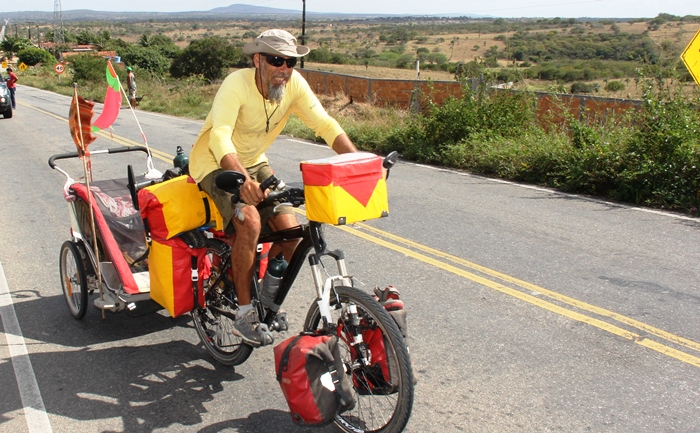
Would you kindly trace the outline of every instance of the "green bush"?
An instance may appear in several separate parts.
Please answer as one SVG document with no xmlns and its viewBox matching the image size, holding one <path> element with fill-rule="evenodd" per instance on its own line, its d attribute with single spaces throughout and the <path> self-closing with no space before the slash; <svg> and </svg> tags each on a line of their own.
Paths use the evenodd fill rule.
<svg viewBox="0 0 700 433">
<path fill-rule="evenodd" d="M 546 130 L 535 118 L 532 101 L 522 93 L 482 91 L 467 93 L 464 98 L 447 100 L 442 106 L 430 105 L 424 113 L 415 114 L 410 120 L 390 129 L 384 140 L 374 148 L 385 153 L 397 149 L 405 159 L 460 168 L 484 175 L 554 187 L 564 191 L 595 195 L 631 203 L 698 214 L 700 206 L 700 112 L 693 102 L 679 95 L 669 96 L 647 92 L 642 110 L 594 122 L 570 117 L 564 125 L 549 124 Z"/>
<path fill-rule="evenodd" d="M 596 91 L 597 89 L 595 84 L 592 84 L 580 82 L 576 82 L 571 85 L 570 89 L 570 93 L 575 94 L 583 94 L 592 93 Z"/>
<path fill-rule="evenodd" d="M 623 83 L 619 81 L 613 80 L 614 81 L 610 81 L 606 84 L 605 89 L 607 91 L 614 92 L 623 91 L 627 88 L 626 87 Z"/>
<path fill-rule="evenodd" d="M 441 105 L 431 104 L 426 114 L 417 114 L 405 127 L 394 129 L 387 137 L 387 150 L 397 150 L 403 153 L 409 158 L 422 162 L 442 162 L 443 152 L 452 145 L 469 140 L 473 134 L 482 133 L 503 137 L 517 137 L 533 126 L 535 117 L 534 110 L 535 105 L 531 95 L 523 92 L 491 91 L 482 86 L 476 93 L 465 87 L 465 96 L 461 98 L 450 98 Z"/>
<path fill-rule="evenodd" d="M 69 63 L 73 73 L 73 80 L 81 84 L 91 82 L 93 83 L 105 81 L 106 61 L 104 58 L 91 55 L 92 54 L 80 54 L 69 58 L 70 62 Z"/>
<path fill-rule="evenodd" d="M 235 66 L 244 66 L 247 60 L 240 49 L 233 46 L 227 41 L 218 37 L 211 37 L 193 41 L 174 60 L 170 68 L 170 73 L 174 78 L 178 78 L 196 75 L 201 75 L 211 81 L 217 80 L 223 77 L 228 68 Z"/>
<path fill-rule="evenodd" d="M 614 193 L 616 198 L 626 201 L 658 207 L 677 209 L 688 211 L 700 207 L 700 113 L 693 103 L 680 96 L 665 100 L 647 93 L 642 111 L 635 117 L 636 127 L 628 145 L 626 164 L 620 174 L 622 182 L 620 186 Z"/>
<path fill-rule="evenodd" d="M 52 54 L 45 50 L 40 48 L 33 47 L 29 47 L 21 50 L 18 54 L 18 58 L 20 63 L 24 63 L 29 66 L 33 66 L 42 63 L 50 63 L 52 64 L 56 62 L 56 58 Z"/>
<path fill-rule="evenodd" d="M 157 47 L 150 47 L 132 46 L 124 50 L 120 50 L 119 53 L 121 56 L 124 63 L 129 66 L 135 66 L 142 70 L 148 71 L 158 75 L 163 75 L 169 70 L 171 62 Z"/>
</svg>

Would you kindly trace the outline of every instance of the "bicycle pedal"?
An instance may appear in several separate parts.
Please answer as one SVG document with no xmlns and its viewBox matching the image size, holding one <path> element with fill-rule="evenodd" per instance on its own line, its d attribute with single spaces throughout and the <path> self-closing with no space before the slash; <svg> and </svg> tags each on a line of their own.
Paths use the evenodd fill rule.
<svg viewBox="0 0 700 433">
<path fill-rule="evenodd" d="M 267 325 L 262 322 L 256 329 L 256 330 L 260 337 L 260 346 L 265 346 L 270 345 L 274 343 L 274 337 L 271 332 Z"/>
<path fill-rule="evenodd" d="M 278 331 L 276 332 L 287 331 L 289 328 L 289 323 L 287 319 L 287 313 L 285 312 L 279 312 L 276 316 L 273 322 L 273 330 Z"/>
</svg>

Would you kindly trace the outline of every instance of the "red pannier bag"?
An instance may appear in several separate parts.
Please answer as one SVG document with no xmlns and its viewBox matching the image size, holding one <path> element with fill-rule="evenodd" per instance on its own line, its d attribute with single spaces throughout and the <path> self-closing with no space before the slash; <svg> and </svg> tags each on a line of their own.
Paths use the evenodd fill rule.
<svg viewBox="0 0 700 433">
<path fill-rule="evenodd" d="M 207 257 L 205 248 L 190 248 L 179 236 L 168 240 L 153 238 L 150 244 L 150 251 L 148 259 L 150 282 L 150 298 L 166 309 L 173 318 L 191 311 L 196 307 L 195 300 L 196 298 L 200 307 L 204 305 L 203 281 L 209 278 L 211 266 Z"/>
<path fill-rule="evenodd" d="M 365 327 L 362 332 L 363 340 L 370 354 L 370 365 L 361 367 L 353 373 L 353 381 L 356 389 L 360 395 L 377 394 L 386 395 L 396 393 L 399 385 L 398 364 L 394 352 L 386 350 L 388 343 L 381 329 L 377 325 Z M 406 314 L 403 301 L 399 299 L 400 295 L 398 290 L 392 286 L 388 286 L 382 289 L 377 286 L 374 290 L 376 300 L 383 305 L 389 314 L 393 318 L 405 340 L 407 336 Z M 416 384 L 415 371 L 413 380 Z"/>
<path fill-rule="evenodd" d="M 274 348 L 275 363 L 278 381 L 288 404 L 293 421 L 300 424 L 319 425 L 331 422 L 336 415 L 354 407 L 351 382 L 346 374 L 338 345 L 338 336 L 303 333 L 284 341 Z"/>
</svg>

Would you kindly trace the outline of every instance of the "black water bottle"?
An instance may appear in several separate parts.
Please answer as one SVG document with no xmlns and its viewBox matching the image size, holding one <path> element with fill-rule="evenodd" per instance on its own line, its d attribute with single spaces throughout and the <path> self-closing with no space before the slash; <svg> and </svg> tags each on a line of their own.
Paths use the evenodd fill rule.
<svg viewBox="0 0 700 433">
<path fill-rule="evenodd" d="M 181 146 L 177 146 L 176 153 L 176 155 L 173 160 L 173 166 L 177 168 L 184 169 L 189 163 L 189 158 L 184 154 L 184 150 Z"/>
<path fill-rule="evenodd" d="M 288 265 L 281 252 L 277 256 L 269 260 L 267 270 L 263 280 L 263 285 L 261 293 L 261 300 L 264 305 L 269 308 L 273 307 L 274 303 L 274 299 L 277 293 L 285 271 Z M 275 305 L 278 309 L 280 307 Z"/>
</svg>

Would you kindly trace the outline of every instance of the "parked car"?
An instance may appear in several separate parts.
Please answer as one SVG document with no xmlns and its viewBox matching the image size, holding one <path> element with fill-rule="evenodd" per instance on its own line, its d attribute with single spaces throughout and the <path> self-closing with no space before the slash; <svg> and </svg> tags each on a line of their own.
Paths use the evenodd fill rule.
<svg viewBox="0 0 700 433">
<path fill-rule="evenodd" d="M 5 79 L 0 72 L 0 114 L 2 114 L 4 118 L 11 118 L 13 114 L 12 106 L 11 103 L 10 92 L 6 85 Z"/>
</svg>

